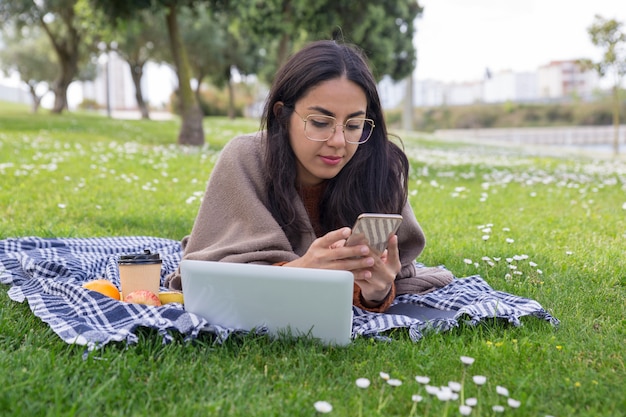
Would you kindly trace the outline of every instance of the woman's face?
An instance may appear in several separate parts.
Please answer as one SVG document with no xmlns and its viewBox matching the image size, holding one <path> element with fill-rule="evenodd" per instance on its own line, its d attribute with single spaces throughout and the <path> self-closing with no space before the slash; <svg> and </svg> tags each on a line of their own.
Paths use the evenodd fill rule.
<svg viewBox="0 0 626 417">
<path fill-rule="evenodd" d="M 333 116 L 338 124 L 344 124 L 347 119 L 355 117 L 366 117 L 367 103 L 367 98 L 361 87 L 346 78 L 342 77 L 323 82 L 312 88 L 301 98 L 295 103 L 295 111 L 291 116 L 289 132 L 289 140 L 297 161 L 297 182 L 301 185 L 315 185 L 336 176 L 351 159 L 354 155 L 359 145 L 346 142 L 344 136 L 342 127 L 338 126 L 330 138 L 324 142 L 312 141 L 305 136 L 305 124 L 303 120 L 310 115 L 322 115 Z"/>
</svg>

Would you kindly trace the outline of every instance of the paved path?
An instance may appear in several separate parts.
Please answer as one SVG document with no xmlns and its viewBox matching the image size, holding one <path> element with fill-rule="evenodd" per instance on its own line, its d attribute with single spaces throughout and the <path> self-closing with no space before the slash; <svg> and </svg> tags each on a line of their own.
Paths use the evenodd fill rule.
<svg viewBox="0 0 626 417">
<path fill-rule="evenodd" d="M 614 132 L 613 126 L 581 126 L 579 127 L 549 127 L 527 128 L 496 128 L 474 129 L 459 129 L 437 130 L 435 136 L 448 139 L 475 139 L 501 142 L 506 142 L 523 145 L 528 144 L 553 145 L 609 145 L 613 144 Z M 619 131 L 619 142 L 622 148 L 626 146 L 626 125 L 621 125 Z"/>
</svg>

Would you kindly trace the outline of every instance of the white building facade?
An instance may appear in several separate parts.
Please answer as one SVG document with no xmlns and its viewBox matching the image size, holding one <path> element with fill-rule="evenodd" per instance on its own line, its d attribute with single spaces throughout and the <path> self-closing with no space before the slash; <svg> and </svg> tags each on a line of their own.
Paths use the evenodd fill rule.
<svg viewBox="0 0 626 417">
<path fill-rule="evenodd" d="M 590 70 L 584 70 L 574 61 L 553 61 L 539 68 L 537 74 L 539 89 L 539 96 L 543 99 L 557 99 L 565 97 L 578 97 L 584 99 L 591 99 L 595 89 L 599 88 L 599 78 L 597 72 Z"/>
<path fill-rule="evenodd" d="M 130 65 L 114 52 L 110 53 L 102 56 L 99 63 L 98 77 L 92 82 L 83 82 L 83 95 L 85 99 L 94 101 L 100 107 L 106 107 L 108 102 L 112 110 L 137 110 L 136 94 L 130 71 Z M 149 61 L 144 67 L 144 72 L 141 82 L 142 94 L 145 102 L 153 109 L 162 109 L 168 106 L 171 94 L 177 86 L 176 75 L 172 69 L 166 65 L 160 65 Z"/>
<path fill-rule="evenodd" d="M 540 68 L 535 72 L 514 72 L 509 70 L 493 73 L 479 81 L 462 83 L 444 83 L 432 80 L 420 80 L 415 83 L 414 96 L 415 106 L 422 107 L 448 105 L 465 105 L 477 103 L 534 102 L 564 100 L 576 97 L 588 100 L 592 98 L 593 92 L 600 88 L 598 74 L 593 70 L 583 70 L 575 60 L 568 61 L 554 61 Z"/>
</svg>

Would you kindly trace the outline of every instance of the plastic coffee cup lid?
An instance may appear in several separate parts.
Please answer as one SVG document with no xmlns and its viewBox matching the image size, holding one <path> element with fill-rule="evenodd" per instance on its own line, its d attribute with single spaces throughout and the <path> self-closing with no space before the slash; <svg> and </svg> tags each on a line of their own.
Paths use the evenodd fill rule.
<svg viewBox="0 0 626 417">
<path fill-rule="evenodd" d="M 118 261 L 118 264 L 151 264 L 162 263 L 159 253 L 151 253 L 150 249 L 145 249 L 143 253 L 130 254 L 126 255 L 121 255 Z"/>
</svg>

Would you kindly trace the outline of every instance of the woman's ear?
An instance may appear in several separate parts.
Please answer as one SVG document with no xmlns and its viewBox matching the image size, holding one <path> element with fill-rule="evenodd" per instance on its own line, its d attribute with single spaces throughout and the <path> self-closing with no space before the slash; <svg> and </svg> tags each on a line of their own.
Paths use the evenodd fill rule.
<svg viewBox="0 0 626 417">
<path fill-rule="evenodd" d="M 278 101 L 274 104 L 273 108 L 273 112 L 275 117 L 278 119 L 281 111 L 284 106 L 284 104 L 282 101 Z"/>
</svg>

